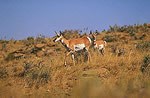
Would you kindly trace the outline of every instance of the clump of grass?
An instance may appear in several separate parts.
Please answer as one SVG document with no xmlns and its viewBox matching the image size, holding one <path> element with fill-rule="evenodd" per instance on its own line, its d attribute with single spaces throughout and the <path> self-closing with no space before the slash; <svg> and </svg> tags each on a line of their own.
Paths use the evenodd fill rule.
<svg viewBox="0 0 150 98">
<path fill-rule="evenodd" d="M 146 74 L 150 75 L 150 55 L 146 55 L 145 57 L 144 55 L 143 64 L 141 66 L 141 71 L 144 73 L 148 73 Z"/>
<path fill-rule="evenodd" d="M 16 59 L 20 59 L 24 57 L 25 56 L 21 53 L 17 53 L 13 52 L 11 53 L 9 53 L 5 59 L 6 61 L 10 61 Z"/>
<path fill-rule="evenodd" d="M 146 36 L 146 34 L 144 34 L 138 38 L 141 40 L 143 40 Z"/>
<path fill-rule="evenodd" d="M 23 66 L 23 70 L 17 75 L 20 77 L 25 77 L 25 76 L 31 68 L 31 67 L 33 63 L 31 62 L 24 62 Z"/>
<path fill-rule="evenodd" d="M 7 61 L 14 60 L 15 58 L 16 57 L 12 54 L 14 53 L 9 53 L 5 59 Z"/>
<path fill-rule="evenodd" d="M 113 42 L 117 41 L 117 38 L 115 36 L 107 35 L 106 36 L 105 35 L 103 39 L 107 42 Z"/>
<path fill-rule="evenodd" d="M 137 44 L 136 48 L 139 50 L 146 51 L 150 50 L 150 42 L 149 41 L 147 42 L 142 42 Z"/>
<path fill-rule="evenodd" d="M 129 34 L 131 36 L 135 36 L 135 32 L 134 31 L 130 31 Z"/>
<path fill-rule="evenodd" d="M 33 62 L 27 62 L 29 63 L 25 62 L 23 66 L 24 66 L 24 68 L 23 73 L 22 71 L 19 75 L 20 77 L 24 77 L 27 81 L 29 85 L 30 83 L 30 87 L 31 86 L 35 85 L 39 87 L 39 86 L 43 84 L 43 85 L 47 83 L 48 83 L 48 80 L 49 82 L 51 78 L 50 73 L 50 68 L 45 66 L 44 64 L 40 64 L 42 63 L 40 62 L 36 64 L 31 63 Z"/>
<path fill-rule="evenodd" d="M 6 78 L 8 75 L 8 73 L 5 67 L 0 67 L 0 79 Z"/>
<path fill-rule="evenodd" d="M 10 42 L 5 40 L 0 40 L 0 44 L 2 44 L 2 46 L 0 50 L 3 51 L 3 50 L 6 51 L 7 50 L 6 47 L 7 49 L 7 44 Z"/>
<path fill-rule="evenodd" d="M 33 45 L 35 41 L 34 38 L 35 37 L 27 37 L 27 39 L 21 41 L 27 46 Z"/>
<path fill-rule="evenodd" d="M 29 73 L 26 74 L 30 76 L 29 77 L 33 80 L 37 82 L 36 83 L 44 84 L 49 82 L 48 81 L 50 80 L 50 71 L 46 68 L 37 69 L 39 68 L 31 70 Z"/>
<path fill-rule="evenodd" d="M 44 35 L 40 35 L 35 39 L 35 43 L 46 43 L 45 36 Z"/>
</svg>

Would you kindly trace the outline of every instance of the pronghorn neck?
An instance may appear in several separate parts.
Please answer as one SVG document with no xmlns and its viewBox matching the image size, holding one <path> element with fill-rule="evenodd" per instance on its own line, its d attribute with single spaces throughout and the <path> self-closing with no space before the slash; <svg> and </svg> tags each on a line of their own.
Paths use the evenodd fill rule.
<svg viewBox="0 0 150 98">
<path fill-rule="evenodd" d="M 95 45 L 96 38 L 92 36 L 88 37 L 87 37 L 92 47 L 93 46 Z"/>
<path fill-rule="evenodd" d="M 69 43 L 67 39 L 63 38 L 61 39 L 61 43 L 65 44 L 67 47 L 69 44 Z"/>
<path fill-rule="evenodd" d="M 69 51 L 70 50 L 69 45 L 69 40 L 68 40 L 64 38 L 63 39 L 62 37 L 61 42 L 65 48 Z"/>
<path fill-rule="evenodd" d="M 87 36 L 88 41 L 89 39 L 90 45 L 92 42 L 91 38 Z"/>
</svg>

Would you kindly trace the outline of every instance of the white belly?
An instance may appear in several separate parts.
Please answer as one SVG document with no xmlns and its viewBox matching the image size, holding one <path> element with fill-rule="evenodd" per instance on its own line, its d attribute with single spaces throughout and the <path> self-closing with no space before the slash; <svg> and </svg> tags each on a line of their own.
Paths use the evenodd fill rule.
<svg viewBox="0 0 150 98">
<path fill-rule="evenodd" d="M 76 51 L 83 50 L 85 48 L 85 44 L 76 44 L 78 45 L 74 45 L 74 50 Z"/>
</svg>

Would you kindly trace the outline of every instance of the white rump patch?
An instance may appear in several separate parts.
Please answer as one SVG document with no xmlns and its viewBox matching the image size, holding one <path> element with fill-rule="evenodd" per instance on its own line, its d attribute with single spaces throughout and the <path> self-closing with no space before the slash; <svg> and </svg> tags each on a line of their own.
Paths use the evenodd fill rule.
<svg viewBox="0 0 150 98">
<path fill-rule="evenodd" d="M 83 50 L 85 48 L 85 44 L 76 44 L 78 45 L 74 45 L 74 50 L 76 51 Z"/>
</svg>

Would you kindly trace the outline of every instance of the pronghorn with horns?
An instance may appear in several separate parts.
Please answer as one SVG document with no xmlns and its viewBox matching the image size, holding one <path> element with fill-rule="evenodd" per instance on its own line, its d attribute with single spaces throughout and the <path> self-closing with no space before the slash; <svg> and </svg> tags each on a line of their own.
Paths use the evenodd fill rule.
<svg viewBox="0 0 150 98">
<path fill-rule="evenodd" d="M 90 35 L 92 35 L 93 43 L 94 49 L 98 49 L 99 52 L 103 55 L 104 55 L 104 51 L 107 44 L 107 42 L 103 40 L 97 40 L 96 38 L 97 34 L 97 30 L 96 33 L 92 33 L 92 31 L 90 31 Z"/>
<path fill-rule="evenodd" d="M 64 38 L 61 32 L 61 30 L 59 35 L 57 32 L 55 32 L 57 36 L 56 40 L 55 38 L 54 41 L 55 42 L 60 41 L 66 49 L 68 52 L 65 56 L 64 64 L 66 65 L 66 60 L 67 56 L 71 54 L 74 66 L 75 64 L 75 60 L 74 53 L 85 49 L 87 51 L 88 55 L 88 62 L 89 62 L 91 57 L 89 51 L 90 45 L 91 47 L 92 42 L 91 38 L 87 36 L 85 37 L 73 39 L 66 40 L 68 39 Z"/>
</svg>

